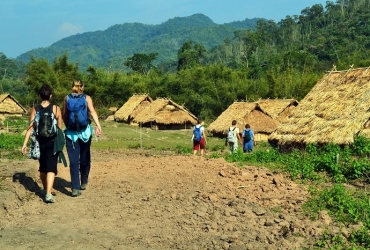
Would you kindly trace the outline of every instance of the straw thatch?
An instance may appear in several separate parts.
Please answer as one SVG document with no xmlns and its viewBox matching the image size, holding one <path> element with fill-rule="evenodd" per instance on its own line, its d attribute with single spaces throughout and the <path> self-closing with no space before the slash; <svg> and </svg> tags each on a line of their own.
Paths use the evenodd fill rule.
<svg viewBox="0 0 370 250">
<path fill-rule="evenodd" d="M 135 122 L 142 124 L 142 126 L 147 126 L 151 127 L 155 126 L 156 129 L 175 129 L 188 128 L 195 124 L 198 118 L 194 115 L 184 107 L 167 98 L 158 98 L 145 107 L 140 113 L 135 116 L 134 121 Z"/>
<path fill-rule="evenodd" d="M 269 141 L 288 146 L 293 145 L 305 145 L 309 143 L 333 143 L 341 145 L 350 144 L 354 142 L 354 136 L 361 134 L 369 136 L 370 132 L 367 126 L 370 116 L 370 68 L 360 68 L 343 71 L 332 71 L 325 74 L 292 112 L 279 126 L 275 132 L 270 135 Z"/>
<path fill-rule="evenodd" d="M 120 122 L 125 122 L 131 124 L 136 115 L 139 113 L 154 100 L 146 94 L 135 94 L 117 111 L 115 112 L 114 116 L 114 120 Z"/>
<path fill-rule="evenodd" d="M 273 132 L 278 126 L 279 122 L 271 117 L 262 110 L 257 102 L 235 102 L 229 106 L 215 121 L 211 123 L 206 130 L 214 135 L 225 136 L 229 127 L 230 127 L 233 120 L 237 120 L 237 126 L 241 132 L 244 129 L 246 124 L 250 124 L 251 127 L 255 134 L 256 140 L 267 140 L 267 135 Z"/>
<path fill-rule="evenodd" d="M 110 113 L 111 114 L 113 115 L 117 112 L 118 108 L 116 107 L 110 107 L 108 110 Z"/>
<path fill-rule="evenodd" d="M 25 114 L 27 114 L 27 110 L 13 97 L 9 94 L 5 93 L 7 94 L 1 94 L 0 97 L 0 114 L 4 115 L 5 116 L 21 116 Z"/>
<path fill-rule="evenodd" d="M 290 114 L 294 108 L 298 105 L 298 101 L 294 99 L 262 99 L 257 101 L 258 104 L 262 111 L 267 114 L 272 118 L 280 122 L 282 120 Z"/>
</svg>

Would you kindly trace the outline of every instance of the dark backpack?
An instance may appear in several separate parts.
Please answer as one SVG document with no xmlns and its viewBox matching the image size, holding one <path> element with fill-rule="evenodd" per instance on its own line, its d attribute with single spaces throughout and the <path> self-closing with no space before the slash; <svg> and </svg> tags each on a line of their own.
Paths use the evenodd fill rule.
<svg viewBox="0 0 370 250">
<path fill-rule="evenodd" d="M 193 132 L 194 136 L 194 141 L 199 142 L 200 142 L 201 138 L 201 133 L 202 135 L 201 131 L 201 127 L 203 126 L 196 127 L 195 125 Z"/>
<path fill-rule="evenodd" d="M 57 133 L 57 121 L 53 112 L 53 105 L 51 104 L 46 107 L 39 105 L 35 106 L 36 114 L 34 121 L 34 131 L 36 132 L 36 136 L 38 137 L 42 137 L 46 138 L 55 137 Z"/>
<path fill-rule="evenodd" d="M 70 130 L 74 130 L 79 131 L 86 128 L 87 126 L 90 122 L 88 115 L 87 103 L 85 94 L 79 95 L 73 94 L 69 94 L 66 99 L 67 105 L 68 114 L 67 127 Z"/>
<path fill-rule="evenodd" d="M 250 130 L 244 130 L 244 142 L 249 142 L 251 139 Z"/>
</svg>

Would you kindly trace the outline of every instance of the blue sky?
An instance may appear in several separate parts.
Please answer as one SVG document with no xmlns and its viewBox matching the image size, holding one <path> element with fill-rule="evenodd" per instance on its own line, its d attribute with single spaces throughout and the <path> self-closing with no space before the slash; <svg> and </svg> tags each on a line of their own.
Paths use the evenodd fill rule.
<svg viewBox="0 0 370 250">
<path fill-rule="evenodd" d="M 0 51 L 10 58 L 14 58 L 32 49 L 49 46 L 61 39 L 76 34 L 91 31 L 104 30 L 116 24 L 139 22 L 145 24 L 159 24 L 175 17 L 184 17 L 199 13 L 206 15 L 216 23 L 220 24 L 254 18 L 254 17 L 271 19 L 277 22 L 289 15 L 299 15 L 302 9 L 318 4 L 326 5 L 326 0 L 0 0 Z"/>
</svg>

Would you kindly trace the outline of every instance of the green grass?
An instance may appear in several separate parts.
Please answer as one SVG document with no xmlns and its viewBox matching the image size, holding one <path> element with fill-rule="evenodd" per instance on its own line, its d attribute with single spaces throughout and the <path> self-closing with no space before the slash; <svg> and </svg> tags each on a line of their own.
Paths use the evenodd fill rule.
<svg viewBox="0 0 370 250">
<path fill-rule="evenodd" d="M 185 152 L 192 153 L 192 143 L 191 139 L 192 135 L 192 129 L 174 130 L 160 130 L 156 131 L 151 129 L 132 126 L 125 124 L 126 123 L 108 122 L 102 121 L 101 124 L 103 132 L 99 138 L 93 137 L 92 148 L 95 149 L 141 149 L 164 150 L 169 150 L 183 153 Z M 206 151 L 213 151 L 221 153 L 223 152 L 227 152 L 227 148 L 224 145 L 224 140 L 219 138 L 208 135 L 207 140 Z"/>
</svg>

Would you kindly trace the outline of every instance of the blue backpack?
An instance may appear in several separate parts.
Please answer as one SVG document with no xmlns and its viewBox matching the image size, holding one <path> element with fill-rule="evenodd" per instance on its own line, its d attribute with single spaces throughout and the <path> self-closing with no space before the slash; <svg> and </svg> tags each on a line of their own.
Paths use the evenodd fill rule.
<svg viewBox="0 0 370 250">
<path fill-rule="evenodd" d="M 88 115 L 87 103 L 85 94 L 80 95 L 74 94 L 69 94 L 66 99 L 67 105 L 68 115 L 67 128 L 70 130 L 74 130 L 79 131 L 86 128 L 87 126 L 90 122 Z"/>
<path fill-rule="evenodd" d="M 201 133 L 202 135 L 201 131 L 201 127 L 203 126 L 196 127 L 195 125 L 194 128 L 193 132 L 194 136 L 193 140 L 197 142 L 200 142 L 201 138 Z"/>
</svg>

